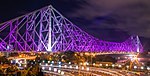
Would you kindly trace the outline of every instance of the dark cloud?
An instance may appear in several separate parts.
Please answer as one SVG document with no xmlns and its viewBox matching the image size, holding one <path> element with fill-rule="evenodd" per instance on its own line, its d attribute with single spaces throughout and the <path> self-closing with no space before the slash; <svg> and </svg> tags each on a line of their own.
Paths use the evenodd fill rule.
<svg viewBox="0 0 150 76">
<path fill-rule="evenodd" d="M 79 15 L 87 17 L 87 18 L 101 16 L 106 15 L 114 11 L 114 10 L 126 5 L 129 4 L 135 3 L 141 1 L 139 0 L 124 0 L 126 1 L 118 0 L 85 0 L 86 2 L 86 4 L 82 4 L 82 6 L 81 4 L 82 8 L 80 8 L 74 13 L 78 13 L 73 15 L 75 16 L 79 16 Z"/>
<path fill-rule="evenodd" d="M 80 0 L 0 0 L 0 23 L 7 21 L 11 19 L 13 19 L 19 16 L 29 13 L 38 9 L 40 9 L 47 6 L 51 5 L 61 13 L 65 16 L 69 15 L 68 14 L 68 13 L 72 13 L 73 12 L 77 9 L 79 8 L 83 8 L 80 6 L 84 3 L 85 4 L 87 3 L 83 0 L 84 1 Z"/>
<path fill-rule="evenodd" d="M 120 29 L 124 31 L 128 31 L 130 35 L 131 34 L 136 34 L 140 36 L 149 37 L 150 39 L 150 9 L 150 1 L 148 0 L 114 0 L 85 0 L 86 2 L 86 4 L 82 4 L 81 7 L 83 8 L 78 9 L 72 14 L 70 14 L 70 16 L 75 17 L 83 17 L 87 20 L 91 20 L 92 21 L 91 24 L 89 24 L 87 28 L 94 28 L 105 29 L 109 28 L 116 29 Z"/>
</svg>

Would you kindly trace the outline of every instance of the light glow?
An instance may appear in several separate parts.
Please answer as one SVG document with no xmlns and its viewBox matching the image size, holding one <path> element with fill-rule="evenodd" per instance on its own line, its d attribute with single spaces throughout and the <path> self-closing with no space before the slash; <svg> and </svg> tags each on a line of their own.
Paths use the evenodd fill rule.
<svg viewBox="0 0 150 76">
<path fill-rule="evenodd" d="M 134 66 L 134 69 L 137 69 L 137 66 Z"/>
<path fill-rule="evenodd" d="M 67 65 L 64 65 L 65 68 L 67 68 Z"/>
<path fill-rule="evenodd" d="M 108 64 L 105 65 L 108 66 Z"/>
<path fill-rule="evenodd" d="M 95 66 L 95 63 L 92 64 Z"/>
<path fill-rule="evenodd" d="M 19 62 L 22 63 L 22 61 Z"/>
<path fill-rule="evenodd" d="M 47 62 L 50 63 L 50 61 Z"/>
<path fill-rule="evenodd" d="M 21 67 L 21 64 L 19 64 L 19 67 Z"/>
<path fill-rule="evenodd" d="M 144 69 L 143 65 L 141 68 L 142 69 Z"/>
<path fill-rule="evenodd" d="M 49 69 L 50 72 L 52 70 L 50 66 Z"/>
<path fill-rule="evenodd" d="M 86 70 L 89 71 L 90 70 L 88 66 Z"/>
<path fill-rule="evenodd" d="M 84 70 L 84 67 L 80 68 L 83 70 Z"/>
<path fill-rule="evenodd" d="M 112 68 L 113 67 L 116 65 L 112 64 Z"/>
<path fill-rule="evenodd" d="M 61 67 L 61 65 L 58 66 Z"/>
<path fill-rule="evenodd" d="M 69 68 L 72 68 L 71 64 Z"/>
<path fill-rule="evenodd" d="M 119 69 L 120 68 L 123 66 L 119 65 Z"/>
<path fill-rule="evenodd" d="M 61 64 L 61 62 L 58 63 Z"/>
<path fill-rule="evenodd" d="M 13 60 L 11 60 L 11 63 L 13 63 Z"/>
<path fill-rule="evenodd" d="M 64 72 L 62 70 L 61 75 L 64 75 Z"/>
<path fill-rule="evenodd" d="M 126 67 L 129 68 L 128 64 Z"/>
<path fill-rule="evenodd" d="M 42 70 L 45 70 L 45 67 L 42 67 Z"/>
<path fill-rule="evenodd" d="M 54 61 L 50 62 L 53 64 L 54 64 Z"/>
<path fill-rule="evenodd" d="M 76 66 L 76 69 L 78 69 L 78 66 Z"/>
<path fill-rule="evenodd" d="M 58 70 L 58 73 L 61 73 L 61 70 Z"/>
<path fill-rule="evenodd" d="M 57 68 L 54 68 L 54 72 L 58 71 L 57 70 Z"/>
<path fill-rule="evenodd" d="M 147 70 L 150 70 L 150 67 L 147 67 Z"/>
</svg>

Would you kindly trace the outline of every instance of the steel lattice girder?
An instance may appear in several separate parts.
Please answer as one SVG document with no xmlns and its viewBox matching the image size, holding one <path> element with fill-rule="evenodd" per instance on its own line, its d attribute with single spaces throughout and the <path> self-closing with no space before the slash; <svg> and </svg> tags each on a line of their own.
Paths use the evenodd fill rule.
<svg viewBox="0 0 150 76">
<path fill-rule="evenodd" d="M 77 52 L 132 52 L 143 51 L 143 48 L 138 37 L 139 36 L 133 36 L 125 41 L 121 43 L 113 42 L 109 42 L 101 40 L 90 35 L 79 28 L 62 15 L 55 9 L 51 6 L 48 6 L 38 10 L 22 16 L 12 20 L 8 21 L 4 23 L 0 24 L 0 50 L 3 51 L 51 51 L 55 52 L 62 51 L 66 51 L 71 50 Z"/>
</svg>

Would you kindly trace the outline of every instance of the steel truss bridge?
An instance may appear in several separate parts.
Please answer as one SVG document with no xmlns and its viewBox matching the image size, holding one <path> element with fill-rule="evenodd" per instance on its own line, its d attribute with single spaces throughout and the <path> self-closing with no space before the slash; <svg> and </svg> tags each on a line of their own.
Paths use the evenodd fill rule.
<svg viewBox="0 0 150 76">
<path fill-rule="evenodd" d="M 122 53 L 127 52 L 142 52 L 143 50 L 143 48 L 138 37 L 139 36 L 132 36 L 123 42 L 119 43 L 120 42 L 111 42 L 100 40 L 87 33 L 78 27 L 66 18 L 61 14 L 54 8 L 50 5 L 51 6 L 48 6 L 32 12 L 19 17 L 3 23 L 1 24 L 0 25 L 0 51 L 9 52 L 7 51 L 14 52 L 12 51 L 23 52 L 27 52 L 31 51 L 40 52 L 62 52 L 70 50 L 72 51 L 79 52 L 102 52 L 113 53 L 118 52 Z"/>
</svg>

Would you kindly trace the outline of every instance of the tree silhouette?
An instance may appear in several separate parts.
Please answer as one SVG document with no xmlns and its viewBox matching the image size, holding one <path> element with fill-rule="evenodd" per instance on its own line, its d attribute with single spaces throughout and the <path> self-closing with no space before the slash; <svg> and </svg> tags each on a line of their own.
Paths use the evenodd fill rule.
<svg viewBox="0 0 150 76">
<path fill-rule="evenodd" d="M 93 60 L 94 61 L 107 62 L 113 62 L 114 63 L 118 61 L 114 58 L 110 56 L 104 55 L 106 56 L 101 55 L 97 55 Z"/>
</svg>

